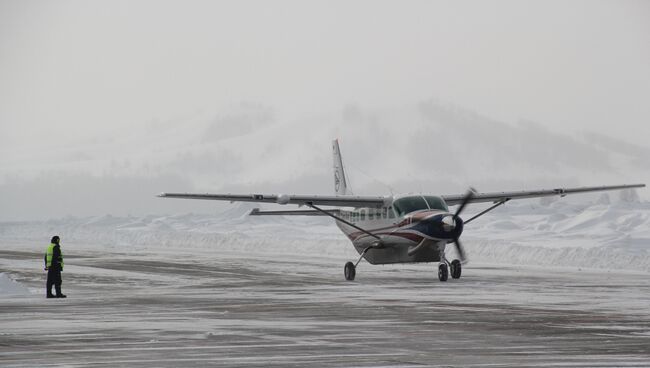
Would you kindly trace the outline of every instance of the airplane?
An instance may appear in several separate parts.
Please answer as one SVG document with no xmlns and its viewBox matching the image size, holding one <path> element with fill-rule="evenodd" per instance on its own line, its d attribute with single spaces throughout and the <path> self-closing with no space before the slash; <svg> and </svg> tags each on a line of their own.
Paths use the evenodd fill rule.
<svg viewBox="0 0 650 368">
<path fill-rule="evenodd" d="M 464 194 L 442 195 L 428 195 L 414 194 L 391 196 L 360 196 L 351 194 L 348 187 L 338 140 L 332 142 L 334 169 L 334 185 L 335 195 L 255 194 L 217 194 L 161 193 L 157 197 L 172 198 L 268 203 L 304 206 L 312 209 L 306 210 L 261 211 L 258 207 L 250 212 L 250 216 L 285 215 L 329 216 L 334 219 L 337 226 L 349 239 L 360 256 L 356 262 L 347 262 L 344 267 L 345 280 L 354 281 L 359 263 L 364 259 L 371 264 L 438 262 L 438 279 L 443 282 L 450 276 L 454 279 L 461 278 L 462 266 L 467 260 L 466 253 L 460 241 L 465 225 L 511 200 L 556 196 L 562 197 L 571 194 L 646 187 L 645 184 L 637 184 L 505 192 L 479 193 L 471 188 Z M 469 203 L 493 202 L 492 206 L 464 221 L 460 216 Z M 460 259 L 449 261 L 445 255 L 446 245 L 453 242 Z M 448 207 L 457 205 L 457 210 L 452 213 Z"/>
</svg>

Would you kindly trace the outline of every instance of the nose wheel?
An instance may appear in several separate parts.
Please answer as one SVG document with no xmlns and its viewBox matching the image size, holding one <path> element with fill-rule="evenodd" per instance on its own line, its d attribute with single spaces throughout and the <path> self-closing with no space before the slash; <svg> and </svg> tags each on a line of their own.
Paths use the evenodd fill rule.
<svg viewBox="0 0 650 368">
<path fill-rule="evenodd" d="M 443 282 L 448 280 L 448 276 L 450 276 L 454 279 L 459 279 L 461 276 L 462 267 L 460 261 L 456 259 L 451 262 L 448 268 L 447 262 L 440 263 L 438 269 L 438 276 L 440 281 Z"/>
<path fill-rule="evenodd" d="M 458 279 L 461 277 L 461 273 L 462 269 L 461 262 L 457 259 L 456 259 L 451 262 L 450 267 L 450 272 L 453 279 Z"/>
<path fill-rule="evenodd" d="M 438 269 L 438 276 L 440 281 L 443 282 L 447 281 L 448 277 L 448 268 L 446 263 L 440 263 Z"/>
</svg>

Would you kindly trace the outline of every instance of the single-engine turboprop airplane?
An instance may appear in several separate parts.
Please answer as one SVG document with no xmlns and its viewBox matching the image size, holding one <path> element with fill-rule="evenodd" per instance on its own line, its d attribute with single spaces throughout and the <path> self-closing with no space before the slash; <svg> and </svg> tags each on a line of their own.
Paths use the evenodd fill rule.
<svg viewBox="0 0 650 368">
<path fill-rule="evenodd" d="M 460 278 L 462 265 L 466 260 L 466 254 L 459 240 L 465 225 L 510 200 L 554 196 L 563 197 L 570 194 L 646 187 L 640 184 L 508 192 L 478 193 L 471 188 L 466 194 L 444 195 L 359 196 L 349 194 L 338 141 L 333 140 L 334 174 L 335 196 L 275 194 L 212 194 L 162 193 L 158 197 L 251 202 L 274 203 L 282 205 L 290 204 L 310 207 L 312 210 L 267 211 L 253 210 L 249 215 L 319 215 L 332 217 L 339 228 L 351 241 L 360 256 L 356 262 L 346 262 L 344 269 L 345 280 L 355 280 L 356 268 L 362 259 L 374 264 L 429 262 L 439 262 L 438 277 L 440 281 L 447 281 L 449 274 L 455 279 Z M 492 206 L 467 220 L 462 220 L 460 215 L 468 203 L 493 202 Z M 446 246 L 453 242 L 460 258 L 449 262 L 445 255 Z M 448 206 L 460 205 L 453 214 Z M 339 207 L 335 209 L 326 209 L 321 206 Z"/>
</svg>

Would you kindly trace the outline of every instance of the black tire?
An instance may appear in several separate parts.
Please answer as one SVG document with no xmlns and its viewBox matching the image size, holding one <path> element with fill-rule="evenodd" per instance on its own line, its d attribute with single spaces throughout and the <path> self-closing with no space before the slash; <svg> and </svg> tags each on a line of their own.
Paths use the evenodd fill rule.
<svg viewBox="0 0 650 368">
<path fill-rule="evenodd" d="M 461 278 L 462 268 L 461 263 L 460 261 L 456 259 L 451 262 L 451 267 L 450 271 L 452 278 L 457 279 Z"/>
<path fill-rule="evenodd" d="M 443 282 L 447 281 L 448 277 L 448 269 L 447 265 L 443 263 L 439 265 L 438 276 L 440 281 Z"/>
<path fill-rule="evenodd" d="M 349 281 L 353 281 L 355 279 L 356 273 L 356 269 L 355 265 L 351 262 L 347 262 L 345 265 L 344 269 L 344 273 L 345 279 Z"/>
</svg>

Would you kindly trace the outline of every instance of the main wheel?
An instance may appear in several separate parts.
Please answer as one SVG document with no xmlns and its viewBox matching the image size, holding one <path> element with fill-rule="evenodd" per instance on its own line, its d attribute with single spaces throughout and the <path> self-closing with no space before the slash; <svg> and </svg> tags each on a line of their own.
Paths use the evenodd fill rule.
<svg viewBox="0 0 650 368">
<path fill-rule="evenodd" d="M 446 264 L 443 263 L 439 265 L 438 276 L 440 281 L 443 282 L 447 281 L 448 277 L 448 269 Z"/>
<path fill-rule="evenodd" d="M 356 269 L 355 265 L 351 262 L 347 262 L 345 265 L 344 269 L 344 273 L 345 279 L 349 281 L 353 281 L 355 278 L 356 273 Z"/>
<path fill-rule="evenodd" d="M 461 277 L 462 268 L 461 263 L 458 259 L 456 259 L 451 262 L 451 267 L 450 271 L 452 278 L 457 279 Z"/>
</svg>

